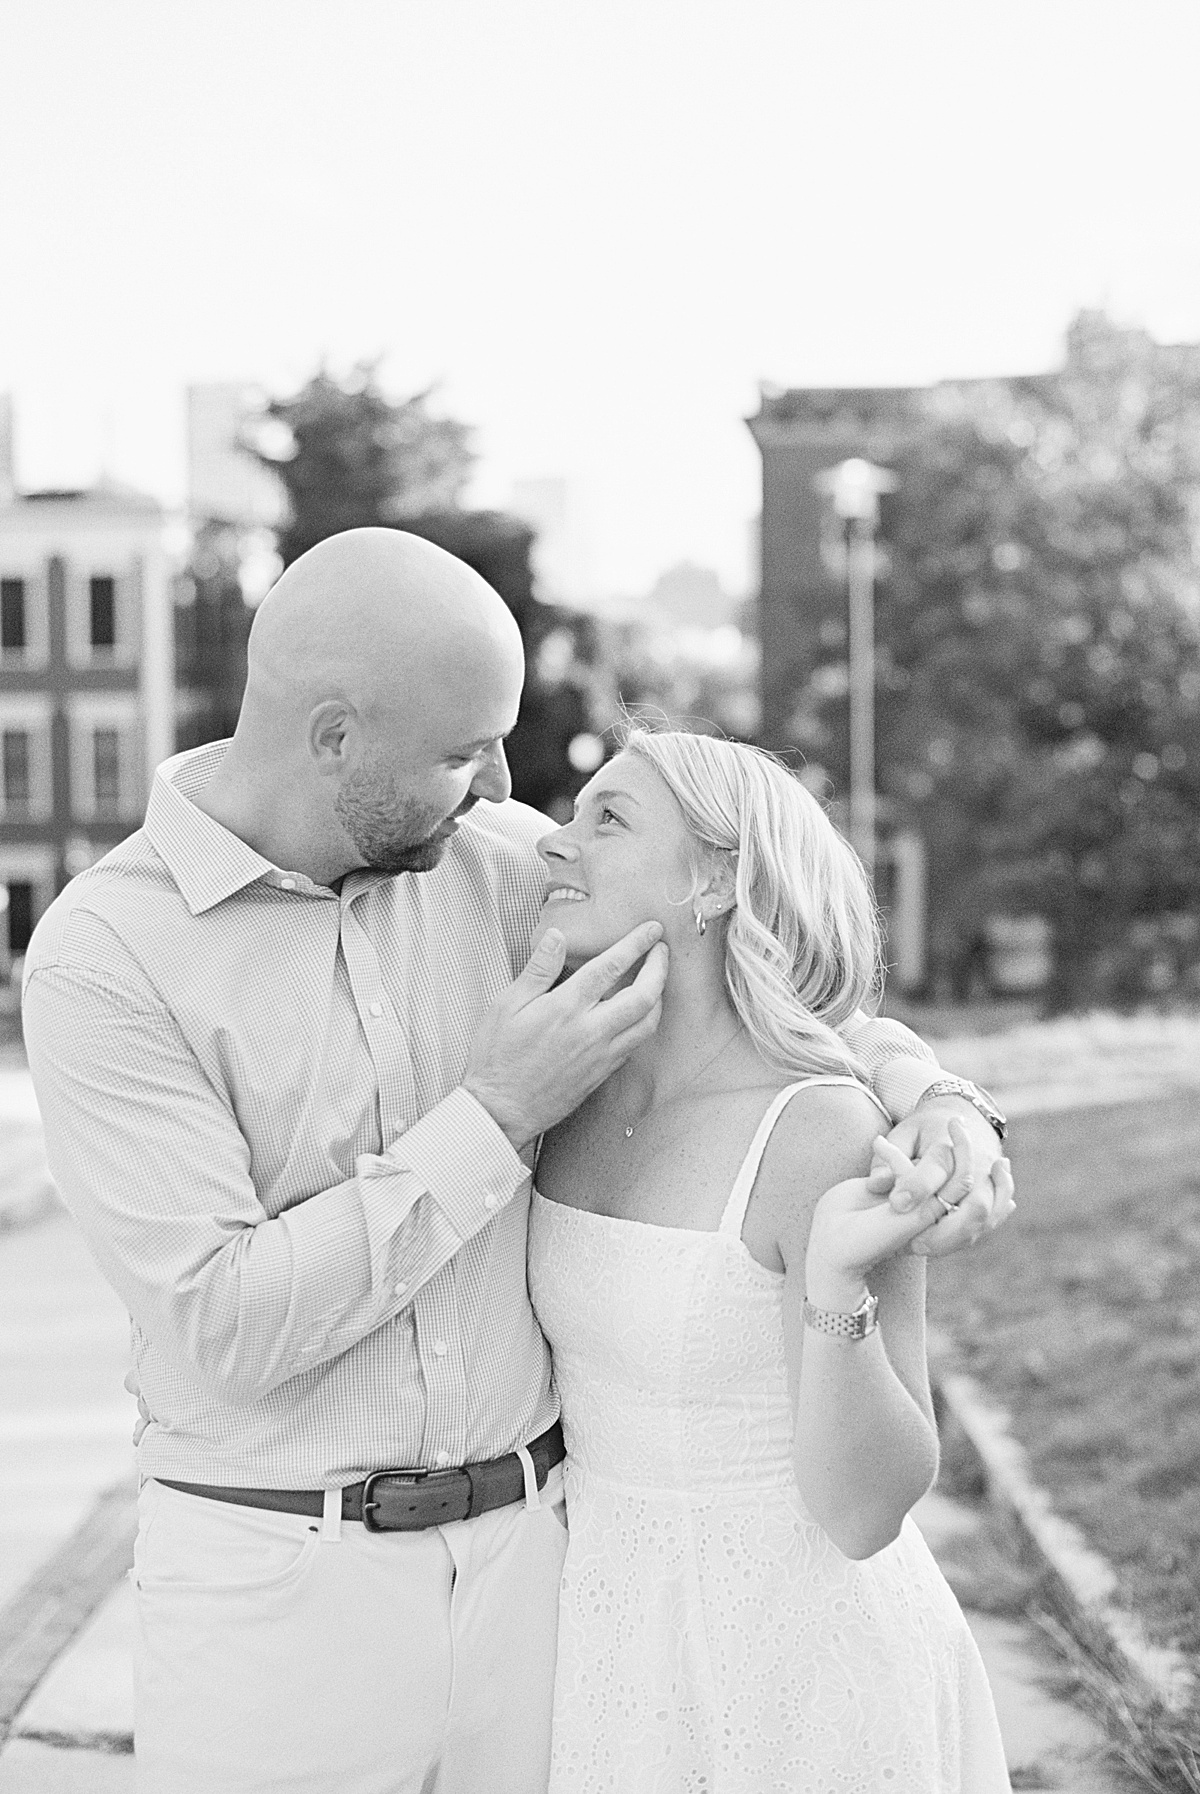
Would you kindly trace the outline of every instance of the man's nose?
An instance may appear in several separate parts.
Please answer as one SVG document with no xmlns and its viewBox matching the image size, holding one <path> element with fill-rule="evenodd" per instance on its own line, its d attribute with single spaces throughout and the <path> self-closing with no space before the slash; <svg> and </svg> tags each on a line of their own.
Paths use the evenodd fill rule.
<svg viewBox="0 0 1200 1794">
<path fill-rule="evenodd" d="M 476 796 L 495 803 L 503 802 L 511 795 L 512 787 L 511 775 L 502 744 L 497 743 L 484 760 L 470 787 L 472 793 Z"/>
</svg>

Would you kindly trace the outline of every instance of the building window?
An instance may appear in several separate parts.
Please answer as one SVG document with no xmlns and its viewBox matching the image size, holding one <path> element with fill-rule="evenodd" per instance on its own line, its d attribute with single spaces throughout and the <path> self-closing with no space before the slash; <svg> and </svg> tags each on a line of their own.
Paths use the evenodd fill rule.
<svg viewBox="0 0 1200 1794">
<path fill-rule="evenodd" d="M 95 812 L 98 816 L 116 816 L 120 814 L 120 755 L 118 730 L 111 728 L 96 728 L 93 733 L 93 768 Z"/>
<path fill-rule="evenodd" d="M 27 634 L 25 582 L 22 578 L 0 578 L 0 652 L 10 652 L 23 651 L 27 645 Z"/>
<path fill-rule="evenodd" d="M 115 579 L 110 576 L 94 576 L 89 580 L 90 644 L 93 650 L 113 649 L 116 645 L 116 596 Z"/>
<path fill-rule="evenodd" d="M 7 884 L 7 943 L 10 956 L 24 954 L 28 947 L 34 926 L 33 907 L 34 887 L 32 883 L 23 881 L 12 881 Z"/>
<path fill-rule="evenodd" d="M 5 729 L 2 735 L 2 768 L 4 805 L 6 810 L 23 811 L 28 809 L 30 802 L 30 736 L 27 730 Z"/>
</svg>

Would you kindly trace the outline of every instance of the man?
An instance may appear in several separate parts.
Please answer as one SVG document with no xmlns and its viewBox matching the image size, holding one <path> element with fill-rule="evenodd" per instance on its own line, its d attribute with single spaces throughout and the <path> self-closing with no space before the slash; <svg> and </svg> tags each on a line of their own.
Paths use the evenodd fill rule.
<svg viewBox="0 0 1200 1794">
<path fill-rule="evenodd" d="M 321 543 L 286 571 L 254 619 L 246 696 L 233 740 L 178 756 L 158 770 L 144 827 L 66 889 L 40 923 L 26 960 L 25 1030 L 55 1178 L 102 1268 L 128 1307 L 145 1425 L 137 1448 L 143 1480 L 137 1559 L 139 1780 L 152 1793 L 532 1794 L 545 1785 L 558 1580 L 564 1543 L 559 1434 L 547 1353 L 527 1299 L 524 1256 L 531 1156 L 537 1137 L 581 1101 L 656 1024 L 666 956 L 649 924 L 558 986 L 562 945 L 551 936 L 522 970 L 545 882 L 532 848 L 546 823 L 509 799 L 503 740 L 516 720 L 524 665 L 516 625 L 495 592 L 454 557 L 399 531 L 355 530 Z M 939 1070 L 919 1041 L 891 1024 L 865 1023 L 854 1040 L 895 1113 L 912 1107 Z M 982 1174 L 1000 1147 L 972 1102 L 951 1095 L 926 1104 L 896 1137 L 910 1150 L 936 1148 L 952 1111 L 968 1118 Z M 996 1218 L 986 1175 L 928 1235 L 933 1252 L 966 1244 Z"/>
</svg>

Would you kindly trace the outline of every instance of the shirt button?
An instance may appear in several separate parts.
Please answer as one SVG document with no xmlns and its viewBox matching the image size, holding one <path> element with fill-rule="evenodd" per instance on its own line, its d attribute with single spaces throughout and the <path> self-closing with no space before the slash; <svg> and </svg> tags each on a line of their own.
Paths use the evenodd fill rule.
<svg viewBox="0 0 1200 1794">
<path fill-rule="evenodd" d="M 494 1210 L 499 1206 L 500 1198 L 495 1192 L 489 1192 L 484 1198 L 484 1206 L 490 1211 Z"/>
<path fill-rule="evenodd" d="M 394 1284 L 394 1294 L 401 1296 L 407 1292 L 408 1286 L 406 1282 L 401 1281 Z"/>
<path fill-rule="evenodd" d="M 434 1354 L 440 1357 L 444 1357 L 447 1353 L 449 1349 L 447 1342 L 439 1339 L 432 1342 L 432 1350 Z"/>
<path fill-rule="evenodd" d="M 280 880 L 280 887 L 285 890 L 292 891 L 297 888 L 296 879 L 289 877 L 282 877 Z"/>
<path fill-rule="evenodd" d="M 439 1450 L 435 1455 L 434 1461 L 440 1467 L 448 1466 L 451 1460 L 449 1452 L 444 1450 Z"/>
<path fill-rule="evenodd" d="M 383 1006 L 380 1001 L 376 1000 L 370 1003 L 369 1008 L 370 1015 L 377 1018 L 382 1016 L 383 1012 Z"/>
</svg>

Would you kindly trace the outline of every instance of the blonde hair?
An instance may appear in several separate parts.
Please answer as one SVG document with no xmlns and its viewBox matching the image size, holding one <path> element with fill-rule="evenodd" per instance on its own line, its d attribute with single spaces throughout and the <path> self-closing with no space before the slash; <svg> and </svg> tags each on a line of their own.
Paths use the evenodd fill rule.
<svg viewBox="0 0 1200 1794">
<path fill-rule="evenodd" d="M 726 862 L 737 902 L 725 924 L 725 982 L 735 1011 L 763 1058 L 782 1072 L 863 1074 L 851 1051 L 836 1029 L 882 990 L 882 931 L 863 865 L 809 791 L 775 757 L 751 746 L 678 730 L 652 731 L 635 724 L 622 732 L 621 747 L 653 767 L 671 791 L 698 846 L 697 883 L 707 864 Z"/>
</svg>

